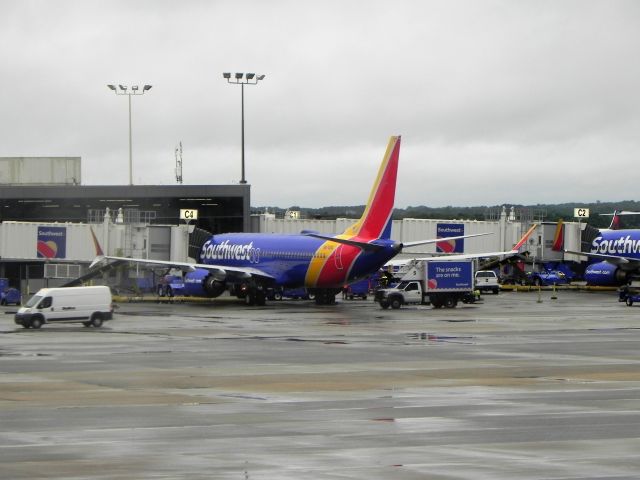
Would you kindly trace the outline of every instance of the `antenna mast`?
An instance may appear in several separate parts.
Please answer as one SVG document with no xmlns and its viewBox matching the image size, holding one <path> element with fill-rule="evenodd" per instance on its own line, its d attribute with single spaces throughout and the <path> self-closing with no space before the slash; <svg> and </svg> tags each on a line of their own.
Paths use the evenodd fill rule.
<svg viewBox="0 0 640 480">
<path fill-rule="evenodd" d="M 183 183 L 182 166 L 183 161 L 182 160 L 182 145 L 181 140 L 178 145 L 175 149 L 175 154 L 176 164 L 175 171 L 176 179 L 177 183 L 181 184 Z"/>
</svg>

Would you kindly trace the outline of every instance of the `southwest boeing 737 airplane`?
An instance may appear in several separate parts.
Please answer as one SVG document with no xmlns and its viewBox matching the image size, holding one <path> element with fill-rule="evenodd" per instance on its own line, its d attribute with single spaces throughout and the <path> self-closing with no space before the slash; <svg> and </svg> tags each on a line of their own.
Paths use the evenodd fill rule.
<svg viewBox="0 0 640 480">
<path fill-rule="evenodd" d="M 304 287 L 314 294 L 317 304 L 329 304 L 335 302 L 335 295 L 345 285 L 370 276 L 406 247 L 435 243 L 443 239 L 433 239 L 402 243 L 390 239 L 400 146 L 400 136 L 392 136 L 389 142 L 362 217 L 341 234 L 330 236 L 308 231 L 295 234 L 234 233 L 213 235 L 202 245 L 198 263 L 174 262 L 108 256 L 102 255 L 94 235 L 95 248 L 100 252 L 91 267 L 103 261 L 132 262 L 176 268 L 184 271 L 185 294 L 193 296 L 217 297 L 227 290 L 245 300 L 248 305 L 264 305 L 267 289 L 275 287 L 291 288 Z M 478 234 L 447 238 L 447 240 L 484 235 Z M 497 252 L 503 254 L 512 252 Z"/>
<path fill-rule="evenodd" d="M 587 284 L 597 286 L 606 286 L 623 285 L 640 276 L 640 229 L 621 229 L 621 216 L 628 215 L 639 215 L 640 212 L 622 211 L 615 211 L 611 214 L 600 214 L 613 217 L 609 229 L 600 229 L 598 235 L 593 239 L 590 252 L 577 252 L 569 250 L 563 252 L 590 258 L 595 261 L 585 268 L 584 278 Z"/>
</svg>

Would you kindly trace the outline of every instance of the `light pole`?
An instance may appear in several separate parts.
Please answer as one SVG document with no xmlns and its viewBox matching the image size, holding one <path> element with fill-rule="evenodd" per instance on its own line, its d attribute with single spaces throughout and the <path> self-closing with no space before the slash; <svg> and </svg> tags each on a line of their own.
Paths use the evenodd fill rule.
<svg viewBox="0 0 640 480">
<path fill-rule="evenodd" d="M 241 178 L 240 183 L 243 184 L 247 183 L 245 179 L 245 159 L 244 136 L 244 85 L 255 85 L 260 81 L 264 79 L 266 75 L 257 75 L 253 73 L 235 73 L 232 79 L 231 73 L 223 73 L 223 77 L 227 80 L 228 83 L 237 84 L 241 84 Z"/>
<path fill-rule="evenodd" d="M 117 95 L 128 95 L 129 119 L 129 185 L 133 185 L 132 164 L 132 130 L 131 97 L 133 95 L 142 95 L 153 87 L 150 85 L 144 85 L 142 92 L 137 85 L 131 86 L 129 91 L 128 86 L 118 85 L 119 91 L 114 85 L 108 84 L 108 88 L 112 90 Z"/>
</svg>

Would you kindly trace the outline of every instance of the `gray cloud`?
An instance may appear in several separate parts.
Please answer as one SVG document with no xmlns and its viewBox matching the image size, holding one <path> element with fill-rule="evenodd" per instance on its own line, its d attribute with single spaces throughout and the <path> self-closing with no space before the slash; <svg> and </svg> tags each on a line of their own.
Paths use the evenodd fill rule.
<svg viewBox="0 0 640 480">
<path fill-rule="evenodd" d="M 237 183 L 240 175 L 240 87 L 224 83 L 222 71 L 252 71 L 268 75 L 261 84 L 245 88 L 247 173 L 254 205 L 363 204 L 390 134 L 403 134 L 397 205 L 463 205 L 635 199 L 636 182 L 633 176 L 638 148 L 640 67 L 637 62 L 640 45 L 640 5 L 633 1 L 407 1 L 389 2 L 233 1 L 4 1 L 0 27 L 0 53 L 4 63 L 0 80 L 0 155 L 78 155 L 83 157 L 83 181 L 89 184 L 122 184 L 128 181 L 128 117 L 126 97 L 115 97 L 106 83 L 153 84 L 147 96 L 133 98 L 134 174 L 135 183 L 174 183 L 174 146 L 183 141 L 185 183 Z"/>
</svg>

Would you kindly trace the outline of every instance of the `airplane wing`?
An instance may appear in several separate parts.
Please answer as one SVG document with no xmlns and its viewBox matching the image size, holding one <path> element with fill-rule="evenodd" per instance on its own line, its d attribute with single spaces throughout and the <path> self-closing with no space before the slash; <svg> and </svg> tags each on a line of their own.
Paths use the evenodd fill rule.
<svg viewBox="0 0 640 480">
<path fill-rule="evenodd" d="M 308 232 L 305 235 L 312 237 L 334 242 L 358 247 L 366 251 L 373 251 L 383 249 L 383 246 L 373 243 L 369 243 L 345 239 Z M 433 243 L 441 242 L 447 240 L 453 240 L 494 234 L 492 231 L 487 233 L 473 234 L 460 236 L 430 239 L 402 243 L 403 248 Z"/>
<path fill-rule="evenodd" d="M 90 270 L 99 264 L 105 262 L 124 262 L 141 264 L 146 265 L 154 265 L 179 269 L 186 272 L 191 272 L 200 269 L 208 270 L 222 277 L 233 277 L 243 279 L 247 279 L 254 276 L 275 280 L 273 276 L 259 269 L 251 267 L 237 267 L 209 264 L 203 264 L 184 262 L 176 262 L 146 259 L 140 259 L 124 257 L 106 256 L 103 255 L 96 257 L 90 266 Z"/>
<path fill-rule="evenodd" d="M 484 252 L 468 254 L 446 254 L 421 258 L 417 260 L 431 261 L 440 260 L 461 260 L 478 258 L 491 257 L 510 255 L 514 255 L 520 253 L 519 250 L 526 242 L 529 237 L 537 227 L 537 224 L 533 224 L 528 231 L 524 234 L 516 245 L 510 251 L 494 252 Z M 454 238 L 456 237 L 447 237 L 447 239 Z M 444 239 L 439 239 L 440 241 Z"/>
<path fill-rule="evenodd" d="M 403 242 L 403 248 L 407 248 L 426 244 L 437 243 L 445 241 L 455 240 L 459 239 L 468 238 L 493 234 L 493 232 L 486 232 L 488 233 L 483 233 L 457 236 L 437 238 L 438 239 L 430 239 L 408 242 Z"/>
</svg>

